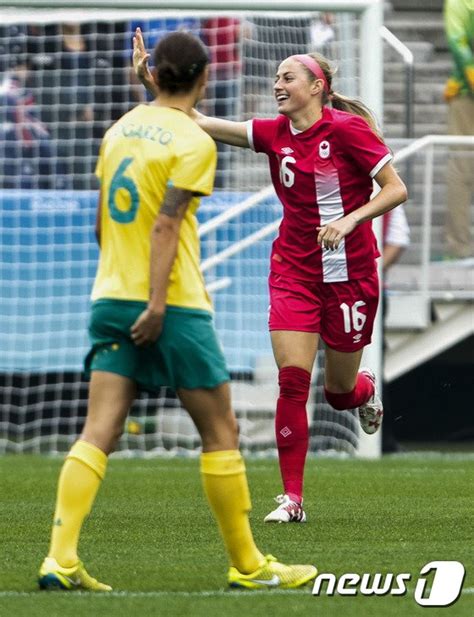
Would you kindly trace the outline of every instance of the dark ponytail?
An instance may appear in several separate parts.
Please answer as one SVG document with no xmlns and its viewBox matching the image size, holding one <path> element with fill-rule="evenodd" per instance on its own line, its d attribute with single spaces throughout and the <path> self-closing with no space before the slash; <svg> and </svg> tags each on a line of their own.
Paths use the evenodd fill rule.
<svg viewBox="0 0 474 617">
<path fill-rule="evenodd" d="M 199 39 L 190 33 L 182 32 L 176 32 L 167 35 L 158 42 L 154 52 L 154 61 L 157 74 L 157 80 L 159 88 L 171 94 L 190 91 L 193 87 L 209 61 L 207 50 Z"/>
</svg>

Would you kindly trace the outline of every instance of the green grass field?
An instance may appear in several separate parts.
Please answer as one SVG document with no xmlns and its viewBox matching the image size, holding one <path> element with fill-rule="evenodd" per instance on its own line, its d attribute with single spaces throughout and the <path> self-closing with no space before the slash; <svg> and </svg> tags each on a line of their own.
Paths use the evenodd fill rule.
<svg viewBox="0 0 474 617">
<path fill-rule="evenodd" d="M 311 587 L 302 591 L 229 592 L 225 586 L 227 563 L 220 540 L 201 490 L 197 459 L 112 460 L 91 516 L 84 526 L 80 554 L 91 573 L 114 587 L 112 594 L 36 592 L 36 573 L 48 547 L 49 532 L 60 460 L 33 456 L 7 456 L 0 459 L 0 616 L 68 617 L 181 615 L 213 617 L 297 615 L 377 617 L 423 615 L 448 615 L 467 617 L 474 615 L 474 520 L 473 509 L 474 459 L 458 457 L 387 457 L 379 461 L 313 459 L 308 462 L 306 481 L 306 506 L 309 522 L 305 525 L 263 525 L 262 519 L 272 506 L 272 498 L 279 490 L 279 475 L 276 460 L 247 462 L 253 501 L 252 522 L 259 547 L 288 562 L 314 563 L 321 572 L 347 573 L 406 572 L 412 575 L 407 595 L 376 597 L 311 596 Z M 448 608 L 424 608 L 417 605 L 412 594 L 421 567 L 432 560 L 455 560 L 463 562 L 467 572 L 462 597 Z"/>
</svg>

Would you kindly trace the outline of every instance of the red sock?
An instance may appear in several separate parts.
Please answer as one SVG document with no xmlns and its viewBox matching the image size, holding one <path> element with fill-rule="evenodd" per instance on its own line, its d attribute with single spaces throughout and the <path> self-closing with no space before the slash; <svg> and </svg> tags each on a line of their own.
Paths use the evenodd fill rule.
<svg viewBox="0 0 474 617">
<path fill-rule="evenodd" d="M 275 423 L 276 440 L 278 449 L 281 475 L 285 494 L 289 495 L 290 499 L 301 503 L 302 499 L 304 467 L 309 442 L 306 407 L 309 391 L 311 376 L 309 372 L 297 367 L 286 367 L 279 370 L 279 378 L 280 394 L 277 404 Z"/>
<path fill-rule="evenodd" d="M 365 373 L 358 373 L 356 385 L 352 391 L 345 393 L 335 393 L 328 391 L 325 387 L 325 394 L 327 402 L 335 409 L 338 410 L 355 409 L 368 401 L 374 392 L 374 383 Z"/>
</svg>

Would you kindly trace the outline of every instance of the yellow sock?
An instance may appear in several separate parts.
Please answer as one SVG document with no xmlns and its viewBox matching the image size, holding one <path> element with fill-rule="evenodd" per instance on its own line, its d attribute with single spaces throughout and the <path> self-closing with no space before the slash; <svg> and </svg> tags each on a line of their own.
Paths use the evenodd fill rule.
<svg viewBox="0 0 474 617">
<path fill-rule="evenodd" d="M 87 442 L 79 440 L 72 447 L 61 470 L 59 480 L 49 556 L 55 558 L 59 565 L 66 567 L 74 566 L 78 561 L 77 549 L 79 536 L 83 521 L 90 511 L 101 482 L 104 476 L 107 463 L 107 456 L 102 450 Z"/>
<path fill-rule="evenodd" d="M 205 493 L 216 518 L 226 547 L 230 557 L 231 565 L 235 566 L 241 573 L 249 573 L 255 571 L 265 559 L 255 544 L 249 522 L 248 515 L 251 505 L 244 462 L 238 449 L 228 451 L 208 452 L 201 454 L 201 471 Z"/>
</svg>

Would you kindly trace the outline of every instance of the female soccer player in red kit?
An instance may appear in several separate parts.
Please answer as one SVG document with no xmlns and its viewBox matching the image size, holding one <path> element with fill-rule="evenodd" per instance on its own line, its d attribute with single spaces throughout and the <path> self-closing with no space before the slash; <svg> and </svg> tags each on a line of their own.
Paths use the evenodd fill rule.
<svg viewBox="0 0 474 617">
<path fill-rule="evenodd" d="M 276 118 L 238 122 L 208 117 L 195 112 L 197 123 L 216 140 L 267 154 L 274 188 L 283 206 L 283 219 L 271 253 L 269 282 L 270 300 L 269 325 L 274 356 L 279 370 L 279 395 L 276 412 L 275 429 L 284 494 L 276 498 L 279 506 L 265 518 L 266 522 L 303 522 L 307 519 L 302 506 L 304 465 L 309 442 L 306 408 L 313 366 L 320 336 L 325 344 L 325 393 L 328 403 L 340 410 L 358 408 L 361 426 L 366 433 L 375 433 L 380 426 L 383 414 L 382 404 L 376 393 L 374 374 L 369 370 L 359 370 L 363 348 L 370 342 L 379 296 L 379 286 L 376 263 L 379 253 L 370 221 L 402 203 L 407 197 L 406 188 L 390 162 L 393 156 L 377 132 L 371 114 L 360 102 L 344 97 L 332 91 L 332 71 L 326 59 L 317 53 L 290 56 L 279 65 L 273 89 L 279 114 Z M 147 55 L 141 40 L 134 59 L 137 73 L 145 85 L 150 88 L 149 74 L 146 67 Z M 373 178 L 382 189 L 372 200 Z"/>
</svg>

